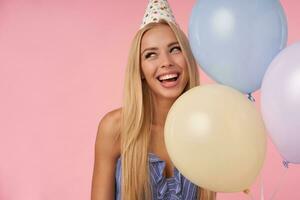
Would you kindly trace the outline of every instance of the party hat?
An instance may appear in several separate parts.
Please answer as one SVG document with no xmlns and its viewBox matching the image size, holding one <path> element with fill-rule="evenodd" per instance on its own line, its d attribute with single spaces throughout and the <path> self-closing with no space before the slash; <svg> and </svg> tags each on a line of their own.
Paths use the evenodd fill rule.
<svg viewBox="0 0 300 200">
<path fill-rule="evenodd" d="M 163 19 L 169 22 L 172 22 L 177 25 L 171 9 L 167 0 L 149 0 L 149 3 L 146 9 L 142 24 L 141 23 L 140 29 L 144 27 L 146 24 L 154 22 L 159 22 L 159 20 Z"/>
</svg>

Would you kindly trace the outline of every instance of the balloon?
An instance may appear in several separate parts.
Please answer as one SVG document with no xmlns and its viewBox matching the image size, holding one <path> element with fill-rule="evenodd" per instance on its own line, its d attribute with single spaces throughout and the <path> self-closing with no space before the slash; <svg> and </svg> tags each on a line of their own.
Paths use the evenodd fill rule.
<svg viewBox="0 0 300 200">
<path fill-rule="evenodd" d="M 260 88 L 265 71 L 275 56 L 285 47 L 287 40 L 287 21 L 282 6 L 278 0 L 198 0 L 192 11 L 189 23 L 189 40 L 194 55 L 198 63 L 207 74 L 216 81 L 222 84 L 230 86 L 244 93 L 251 93 Z"/>
<path fill-rule="evenodd" d="M 213 85 L 198 86 L 186 92 L 177 99 L 172 106 L 167 116 L 165 127 L 165 139 L 167 151 L 173 163 L 180 172 L 191 181 L 201 187 L 218 192 L 237 192 L 245 190 L 254 182 L 262 167 L 265 158 L 266 146 L 266 139 L 265 128 L 260 115 L 252 102 L 236 90 L 224 85 L 212 84 Z"/>
<path fill-rule="evenodd" d="M 262 115 L 267 129 L 273 142 L 285 160 L 292 163 L 300 163 L 300 59 L 300 42 L 299 42 L 283 50 L 271 63 L 264 77 L 261 92 L 261 105 Z"/>
</svg>

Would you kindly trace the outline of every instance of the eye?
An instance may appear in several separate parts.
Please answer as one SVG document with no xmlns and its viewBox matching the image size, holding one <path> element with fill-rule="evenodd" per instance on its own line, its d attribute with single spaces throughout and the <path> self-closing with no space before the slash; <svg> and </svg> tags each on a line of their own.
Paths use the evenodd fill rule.
<svg viewBox="0 0 300 200">
<path fill-rule="evenodd" d="M 172 53 L 182 52 L 181 51 L 181 47 L 179 46 L 175 46 L 171 48 L 170 51 Z"/>
<path fill-rule="evenodd" d="M 150 53 L 146 53 L 145 58 L 146 59 L 151 58 L 149 57 L 153 57 L 157 54 L 153 52 L 148 52 Z"/>
</svg>

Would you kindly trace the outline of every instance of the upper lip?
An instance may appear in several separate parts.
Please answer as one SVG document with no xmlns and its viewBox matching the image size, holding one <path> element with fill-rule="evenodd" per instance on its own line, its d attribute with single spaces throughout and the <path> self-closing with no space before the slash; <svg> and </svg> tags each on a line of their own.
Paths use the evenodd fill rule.
<svg viewBox="0 0 300 200">
<path fill-rule="evenodd" d="M 179 77 L 180 73 L 178 70 L 171 70 L 160 74 L 156 76 L 157 79 L 161 76 L 169 74 L 178 74 Z"/>
</svg>

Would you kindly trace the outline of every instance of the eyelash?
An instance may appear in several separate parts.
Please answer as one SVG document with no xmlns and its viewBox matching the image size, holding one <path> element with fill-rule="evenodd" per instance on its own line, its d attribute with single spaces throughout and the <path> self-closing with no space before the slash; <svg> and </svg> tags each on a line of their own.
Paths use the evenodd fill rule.
<svg viewBox="0 0 300 200">
<path fill-rule="evenodd" d="M 180 51 L 181 51 L 181 47 L 179 46 L 174 46 L 176 47 L 172 47 L 170 51 L 171 52 L 175 49 L 179 50 Z M 146 54 L 145 57 L 146 59 L 150 57 L 152 54 L 156 54 L 154 52 L 150 52 Z"/>
<path fill-rule="evenodd" d="M 174 50 L 172 49 L 176 49 L 180 51 L 181 51 L 181 47 L 179 46 L 174 46 L 176 47 L 172 47 L 171 50 L 172 51 Z"/>
<path fill-rule="evenodd" d="M 147 53 L 145 56 L 146 60 L 147 59 L 153 54 L 155 53 L 149 52 L 151 53 Z"/>
</svg>

